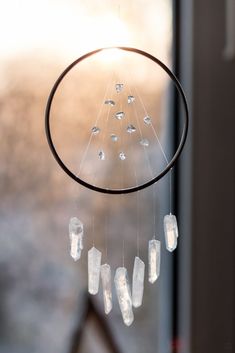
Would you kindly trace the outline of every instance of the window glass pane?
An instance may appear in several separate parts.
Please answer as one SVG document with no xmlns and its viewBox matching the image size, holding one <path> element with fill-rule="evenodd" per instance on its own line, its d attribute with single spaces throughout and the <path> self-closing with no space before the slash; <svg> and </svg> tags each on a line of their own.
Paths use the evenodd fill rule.
<svg viewBox="0 0 235 353">
<path fill-rule="evenodd" d="M 113 312 L 105 319 L 115 343 L 122 352 L 135 353 L 167 353 L 171 351 L 171 328 L 172 322 L 171 289 L 171 256 L 166 252 L 163 240 L 163 215 L 169 211 L 169 175 L 155 186 L 135 194 L 124 196 L 107 196 L 87 190 L 77 185 L 65 175 L 53 159 L 46 142 L 44 130 L 44 113 L 47 97 L 53 83 L 64 68 L 79 56 L 91 50 L 112 45 L 121 45 L 139 48 L 156 56 L 170 67 L 172 62 L 172 0 L 103 1 L 43 0 L 39 2 L 13 0 L 2 5 L 2 18 L 0 24 L 1 58 L 0 106 L 1 172 L 0 239 L 1 243 L 0 254 L 1 261 L 0 288 L 2 296 L 0 352 L 36 352 L 69 352 L 74 343 L 73 338 L 80 325 L 85 332 L 80 341 L 80 352 L 113 352 L 107 337 L 107 330 L 102 328 L 103 304 L 101 294 L 91 298 L 95 309 L 90 308 L 87 331 L 83 319 L 89 304 L 87 293 L 87 262 L 86 255 L 93 242 L 105 254 L 108 246 L 108 260 L 113 270 L 122 265 L 123 249 L 123 236 L 125 236 L 124 255 L 130 279 L 137 248 L 136 236 L 139 231 L 140 255 L 147 267 L 147 245 L 154 233 L 162 242 L 161 275 L 157 283 L 150 285 L 146 276 L 143 306 L 134 311 L 135 321 L 129 329 L 123 325 L 115 294 Z M 172 112 L 170 80 L 164 74 L 158 88 L 158 95 L 150 99 L 152 107 L 161 112 L 162 122 L 160 137 L 166 153 L 171 156 L 172 145 L 170 134 L 172 119 L 168 119 Z M 76 214 L 84 223 L 85 233 L 83 256 L 76 264 L 69 256 L 68 220 Z M 59 144 L 68 146 L 64 153 L 71 159 L 72 146 L 69 142 L 70 126 L 65 123 Z M 60 102 L 61 106 L 67 107 L 66 98 L 74 96 L 72 91 L 66 91 Z M 79 88 L 83 88 L 89 79 L 85 77 Z M 66 120 L 68 109 L 61 116 Z M 140 95 L 146 95 L 144 86 Z M 154 164 L 155 155 L 149 161 Z M 108 234 L 108 245 L 104 244 Z M 138 70 L 143 73 L 143 65 Z"/>
</svg>

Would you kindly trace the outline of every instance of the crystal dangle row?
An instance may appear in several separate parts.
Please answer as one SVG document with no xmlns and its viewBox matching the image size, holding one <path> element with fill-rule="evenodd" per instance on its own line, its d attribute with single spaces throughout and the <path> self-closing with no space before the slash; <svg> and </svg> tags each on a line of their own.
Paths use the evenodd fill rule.
<svg viewBox="0 0 235 353">
<path fill-rule="evenodd" d="M 142 305 L 144 289 L 145 267 L 145 263 L 136 255 L 134 263 L 132 278 L 132 289 L 131 289 L 126 267 L 118 267 L 115 272 L 114 281 L 116 293 L 123 320 L 126 325 L 130 326 L 134 320 L 133 307 L 137 308 Z M 105 314 L 109 314 L 112 309 L 112 278 L 110 265 L 106 263 L 102 265 L 102 253 L 93 246 L 88 252 L 88 290 L 91 295 L 96 295 L 99 290 L 100 278 L 102 287 L 104 307 Z M 70 248 L 70 256 L 76 261 L 80 259 L 83 248 L 83 238 L 84 234 L 83 223 L 76 217 L 70 218 L 69 226 Z M 160 273 L 161 251 L 161 242 L 154 238 L 148 242 L 148 280 L 152 285 L 159 277 Z M 177 246 L 178 230 L 177 221 L 175 215 L 169 214 L 164 217 L 164 229 L 166 249 L 171 252 L 175 250 Z"/>
</svg>

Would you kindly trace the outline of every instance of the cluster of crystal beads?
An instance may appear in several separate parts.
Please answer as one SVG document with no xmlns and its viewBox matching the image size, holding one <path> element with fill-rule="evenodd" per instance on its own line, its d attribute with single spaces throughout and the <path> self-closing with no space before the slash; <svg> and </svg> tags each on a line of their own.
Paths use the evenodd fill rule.
<svg viewBox="0 0 235 353">
<path fill-rule="evenodd" d="M 113 115 L 115 119 L 120 120 L 121 120 L 125 118 L 125 112 L 123 111 L 118 111 Z M 127 134 L 132 134 L 136 132 L 137 131 L 136 127 L 132 124 L 129 124 L 126 129 Z M 124 84 L 122 83 L 118 83 L 114 85 L 117 93 L 121 93 L 122 92 L 124 88 Z M 147 138 L 142 138 L 139 142 L 141 146 L 145 147 L 149 147 L 149 142 Z M 106 99 L 104 102 L 105 105 L 108 105 L 112 107 L 116 105 L 116 102 L 112 99 Z M 100 128 L 96 126 L 93 126 L 91 130 L 93 135 L 97 135 L 101 132 Z M 127 102 L 129 105 L 135 102 L 135 96 L 131 95 L 127 95 Z M 105 155 L 105 151 L 102 150 L 98 151 L 98 156 L 100 160 L 104 161 L 106 156 Z M 146 125 L 150 125 L 151 123 L 151 118 L 150 116 L 146 116 L 142 119 Z M 118 155 L 120 160 L 124 161 L 126 159 L 126 155 L 122 150 Z M 118 140 L 118 136 L 114 134 L 111 134 L 110 137 L 113 142 L 117 142 Z"/>
</svg>

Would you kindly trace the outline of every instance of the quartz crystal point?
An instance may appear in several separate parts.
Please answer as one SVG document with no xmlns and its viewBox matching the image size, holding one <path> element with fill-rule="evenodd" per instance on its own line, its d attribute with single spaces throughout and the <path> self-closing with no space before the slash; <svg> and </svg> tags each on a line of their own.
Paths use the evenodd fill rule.
<svg viewBox="0 0 235 353">
<path fill-rule="evenodd" d="M 107 100 L 105 100 L 105 105 L 107 105 L 114 106 L 115 104 L 115 102 L 113 100 L 109 99 Z"/>
<path fill-rule="evenodd" d="M 100 274 L 101 262 L 101 252 L 98 250 L 93 246 L 88 252 L 88 290 L 90 294 L 94 295 L 98 293 L 99 287 Z"/>
<path fill-rule="evenodd" d="M 121 111 L 117 112 L 117 114 L 116 112 L 115 117 L 117 120 L 121 120 L 125 117 L 125 113 Z"/>
<path fill-rule="evenodd" d="M 76 261 L 81 258 L 81 252 L 83 248 L 83 224 L 78 218 L 74 217 L 70 219 L 69 225 L 69 229 L 70 245 L 71 245 L 70 252 L 71 257 Z"/>
<path fill-rule="evenodd" d="M 136 308 L 141 306 L 142 304 L 144 288 L 145 265 L 145 264 L 140 258 L 136 256 L 135 258 L 134 265 L 133 273 L 132 286 L 132 302 L 134 307 Z"/>
<path fill-rule="evenodd" d="M 160 271 L 160 248 L 161 246 L 160 241 L 156 240 L 157 239 L 153 239 L 149 241 L 148 261 L 149 268 L 148 279 L 150 283 L 154 283 L 157 279 L 159 277 Z"/>
<path fill-rule="evenodd" d="M 123 90 L 124 86 L 124 84 L 119 83 L 115 85 L 116 91 L 118 93 L 119 93 Z"/>
<path fill-rule="evenodd" d="M 131 95 L 129 95 L 128 98 L 128 104 L 130 104 L 134 102 L 135 101 L 135 97 Z"/>
<path fill-rule="evenodd" d="M 111 269 L 109 265 L 107 264 L 103 264 L 101 267 L 101 279 L 103 291 L 103 295 L 104 305 L 105 314 L 109 314 L 112 309 L 112 293 L 111 274 Z"/>
<path fill-rule="evenodd" d="M 123 267 L 119 267 L 116 271 L 114 281 L 118 300 L 123 319 L 124 323 L 128 326 L 129 326 L 133 323 L 134 317 L 132 307 L 132 301 L 129 283 L 128 278 L 127 269 Z"/>
<path fill-rule="evenodd" d="M 177 246 L 178 230 L 177 221 L 175 216 L 171 214 L 170 215 L 166 215 L 164 218 L 164 229 L 166 246 L 167 250 L 171 252 L 175 250 Z"/>
</svg>

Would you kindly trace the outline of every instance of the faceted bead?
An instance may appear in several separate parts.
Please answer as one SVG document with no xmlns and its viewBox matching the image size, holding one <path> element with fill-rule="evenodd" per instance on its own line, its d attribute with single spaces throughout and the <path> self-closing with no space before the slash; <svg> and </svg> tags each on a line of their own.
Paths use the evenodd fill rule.
<svg viewBox="0 0 235 353">
<path fill-rule="evenodd" d="M 144 138 L 140 140 L 140 144 L 145 147 L 148 147 L 149 145 L 149 141 L 145 138 Z"/>
<path fill-rule="evenodd" d="M 115 142 L 119 141 L 118 140 L 118 139 L 117 135 L 113 134 L 110 135 L 112 141 Z"/>
<path fill-rule="evenodd" d="M 124 86 L 124 84 L 119 83 L 115 85 L 116 91 L 118 93 L 119 93 L 123 90 Z"/>
<path fill-rule="evenodd" d="M 171 252 L 175 250 L 177 246 L 178 230 L 177 221 L 175 216 L 171 214 L 170 215 L 166 215 L 164 218 L 164 229 L 166 246 L 167 250 Z"/>
<path fill-rule="evenodd" d="M 136 128 L 131 124 L 127 126 L 127 132 L 131 134 L 132 133 L 136 132 Z"/>
<path fill-rule="evenodd" d="M 134 102 L 135 101 L 135 97 L 131 95 L 129 95 L 128 98 L 128 104 L 130 104 Z"/>
<path fill-rule="evenodd" d="M 150 125 L 151 123 L 151 117 L 150 116 L 146 116 L 146 118 L 145 116 L 143 120 L 146 125 Z"/>
<path fill-rule="evenodd" d="M 105 154 L 103 150 L 102 150 L 100 151 L 99 151 L 98 155 L 100 160 L 105 160 Z"/>
<path fill-rule="evenodd" d="M 76 261 L 81 258 L 81 252 L 83 248 L 83 223 L 76 217 L 74 217 L 70 219 L 69 226 L 70 246 L 71 244 L 70 253 L 71 257 Z"/>
<path fill-rule="evenodd" d="M 119 157 L 123 162 L 126 158 L 126 156 L 124 152 L 121 152 L 119 153 Z"/>
<path fill-rule="evenodd" d="M 105 314 L 109 314 L 112 309 L 112 293 L 111 274 L 111 269 L 109 265 L 107 264 L 103 264 L 101 267 L 101 279 L 102 283 L 103 293 L 104 306 Z"/>
<path fill-rule="evenodd" d="M 105 100 L 105 105 L 107 105 L 114 106 L 115 104 L 115 102 L 113 100 L 109 99 L 107 100 Z"/>
<path fill-rule="evenodd" d="M 100 251 L 98 250 L 93 246 L 88 252 L 88 290 L 90 294 L 94 295 L 98 293 L 99 287 L 100 274 L 101 262 L 101 257 L 102 255 Z"/>
<path fill-rule="evenodd" d="M 116 271 L 114 280 L 116 291 L 117 296 L 124 323 L 128 326 L 129 326 L 133 323 L 134 317 L 132 307 L 132 301 L 129 282 L 128 279 L 127 269 L 123 267 L 119 267 Z"/>
<path fill-rule="evenodd" d="M 125 117 L 125 113 L 121 111 L 119 113 L 118 111 L 115 115 L 115 117 L 117 120 L 121 120 Z"/>
<path fill-rule="evenodd" d="M 144 263 L 140 258 L 136 256 L 135 258 L 134 265 L 133 273 L 132 286 L 132 302 L 134 307 L 136 308 L 142 305 L 143 296 L 144 288 L 145 265 Z"/>
<path fill-rule="evenodd" d="M 95 126 L 94 126 L 91 131 L 93 131 L 91 132 L 95 135 L 99 134 L 100 130 L 100 128 Z"/>
<path fill-rule="evenodd" d="M 150 283 L 154 283 L 158 278 L 160 274 L 160 251 L 161 245 L 160 241 L 156 240 L 157 239 L 153 239 L 149 241 L 148 260 L 149 269 L 148 274 L 148 279 Z"/>
</svg>

